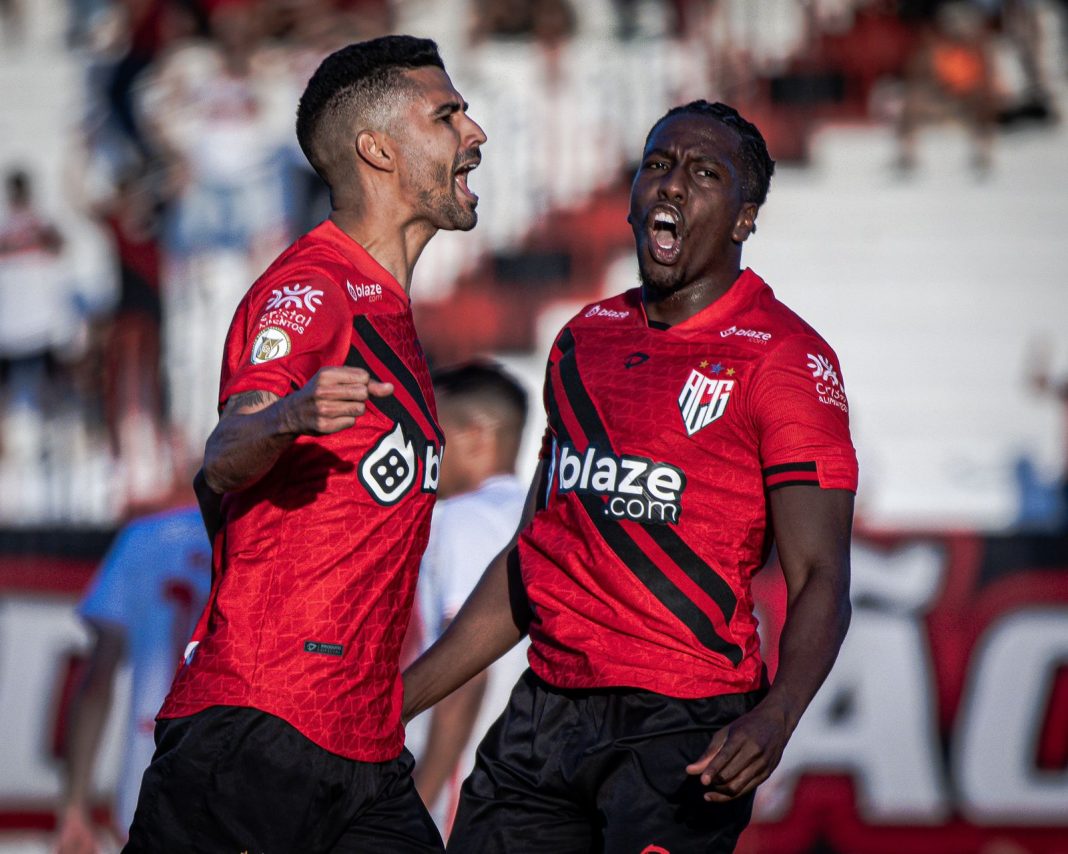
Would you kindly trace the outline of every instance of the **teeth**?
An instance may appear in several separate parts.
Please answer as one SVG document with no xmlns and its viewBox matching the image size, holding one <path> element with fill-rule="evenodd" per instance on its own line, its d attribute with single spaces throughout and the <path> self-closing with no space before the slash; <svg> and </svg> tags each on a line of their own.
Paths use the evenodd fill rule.
<svg viewBox="0 0 1068 854">
<path fill-rule="evenodd" d="M 673 227 L 677 225 L 677 221 L 675 217 L 667 212 L 659 211 L 654 214 L 654 224 L 665 224 Z"/>
</svg>

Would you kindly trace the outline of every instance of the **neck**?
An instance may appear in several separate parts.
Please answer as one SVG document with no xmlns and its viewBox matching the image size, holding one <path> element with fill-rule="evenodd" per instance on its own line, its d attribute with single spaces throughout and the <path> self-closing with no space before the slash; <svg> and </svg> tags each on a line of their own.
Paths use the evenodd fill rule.
<svg viewBox="0 0 1068 854">
<path fill-rule="evenodd" d="M 390 215 L 391 211 L 397 211 L 400 206 L 367 204 L 356 207 L 340 207 L 333 210 L 330 216 L 331 221 L 358 243 L 380 264 L 391 273 L 406 292 L 410 292 L 412 275 L 417 261 L 423 250 L 438 229 L 423 219 L 412 220 Z"/>
<path fill-rule="evenodd" d="M 683 322 L 697 314 L 726 294 L 741 274 L 740 266 L 734 264 L 733 268 L 711 276 L 698 279 L 682 285 L 669 291 L 662 291 L 643 283 L 642 288 L 642 297 L 648 319 L 673 325 Z"/>
</svg>

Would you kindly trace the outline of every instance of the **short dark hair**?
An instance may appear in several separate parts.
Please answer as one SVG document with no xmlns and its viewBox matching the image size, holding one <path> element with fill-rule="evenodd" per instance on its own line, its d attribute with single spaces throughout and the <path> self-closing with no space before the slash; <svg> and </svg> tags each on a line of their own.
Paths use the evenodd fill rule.
<svg viewBox="0 0 1068 854">
<path fill-rule="evenodd" d="M 346 111 L 354 107 L 358 110 L 377 105 L 400 84 L 400 76 L 404 71 L 429 66 L 445 69 L 435 41 L 404 35 L 391 35 L 345 46 L 326 57 L 309 80 L 297 108 L 296 133 L 300 147 L 313 167 L 329 184 L 325 153 L 322 149 L 324 127 L 330 119 L 336 120 Z"/>
<path fill-rule="evenodd" d="M 492 361 L 480 359 L 436 370 L 432 374 L 432 381 L 437 393 L 452 399 L 489 400 L 502 402 L 516 415 L 519 426 L 525 421 L 527 413 L 527 395 L 521 384 L 498 364 Z"/>
<path fill-rule="evenodd" d="M 672 108 L 654 124 L 646 138 L 646 146 L 654 131 L 666 120 L 680 114 L 691 114 L 707 116 L 734 130 L 740 138 L 743 173 L 742 188 L 745 201 L 761 205 L 765 202 L 775 165 L 774 161 L 769 155 L 766 143 L 758 128 L 739 114 L 736 109 L 720 102 L 711 103 L 702 99 Z"/>
</svg>

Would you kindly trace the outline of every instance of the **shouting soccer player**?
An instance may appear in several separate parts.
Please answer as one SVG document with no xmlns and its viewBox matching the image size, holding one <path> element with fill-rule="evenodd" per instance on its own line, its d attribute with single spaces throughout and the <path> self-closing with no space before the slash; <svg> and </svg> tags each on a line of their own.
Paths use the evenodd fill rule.
<svg viewBox="0 0 1068 854">
<path fill-rule="evenodd" d="M 760 132 L 730 107 L 699 101 L 671 110 L 652 128 L 632 187 L 630 210 L 642 286 L 584 309 L 564 327 L 551 350 L 545 384 L 548 430 L 517 542 L 496 558 L 443 637 L 405 673 L 405 713 L 409 718 L 452 690 L 517 641 L 529 620 L 531 669 L 518 681 L 508 707 L 480 746 L 474 772 L 463 786 L 450 852 L 730 852 L 750 818 L 754 790 L 775 768 L 792 731 L 833 664 L 849 622 L 849 544 L 857 467 L 848 427 L 848 405 L 836 356 L 823 338 L 783 304 L 754 272 L 740 267 L 742 245 L 752 232 L 774 168 Z M 758 643 L 750 583 L 775 541 L 790 596 L 776 680 L 768 687 Z"/>
<path fill-rule="evenodd" d="M 477 199 L 467 187 L 467 173 L 479 163 L 484 132 L 469 118 L 432 41 L 393 36 L 347 47 L 326 58 L 307 85 L 298 109 L 297 134 L 303 150 L 332 191 L 332 216 L 285 251 L 245 295 L 228 333 L 220 390 L 221 419 L 207 443 L 203 474 L 208 488 L 223 495 L 212 594 L 157 723 L 157 753 L 144 778 L 128 851 L 389 852 L 441 851 L 441 840 L 411 781 L 412 756 L 403 749 L 399 647 L 409 619 L 419 560 L 426 544 L 444 440 L 436 418 L 429 372 L 414 330 L 407 292 L 416 260 L 437 229 L 472 229 Z"/>
</svg>

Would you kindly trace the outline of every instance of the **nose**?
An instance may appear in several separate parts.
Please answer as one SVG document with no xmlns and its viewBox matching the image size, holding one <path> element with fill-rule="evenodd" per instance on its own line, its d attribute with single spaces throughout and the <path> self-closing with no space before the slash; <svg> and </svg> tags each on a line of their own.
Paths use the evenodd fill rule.
<svg viewBox="0 0 1068 854">
<path fill-rule="evenodd" d="M 478 124 L 465 113 L 464 114 L 465 127 L 464 132 L 464 139 L 465 147 L 479 147 L 487 141 L 487 135 L 479 124 Z"/>
<path fill-rule="evenodd" d="M 658 197 L 663 200 L 682 204 L 686 199 L 686 187 L 683 170 L 678 164 L 674 164 L 662 173 L 657 190 Z"/>
</svg>

